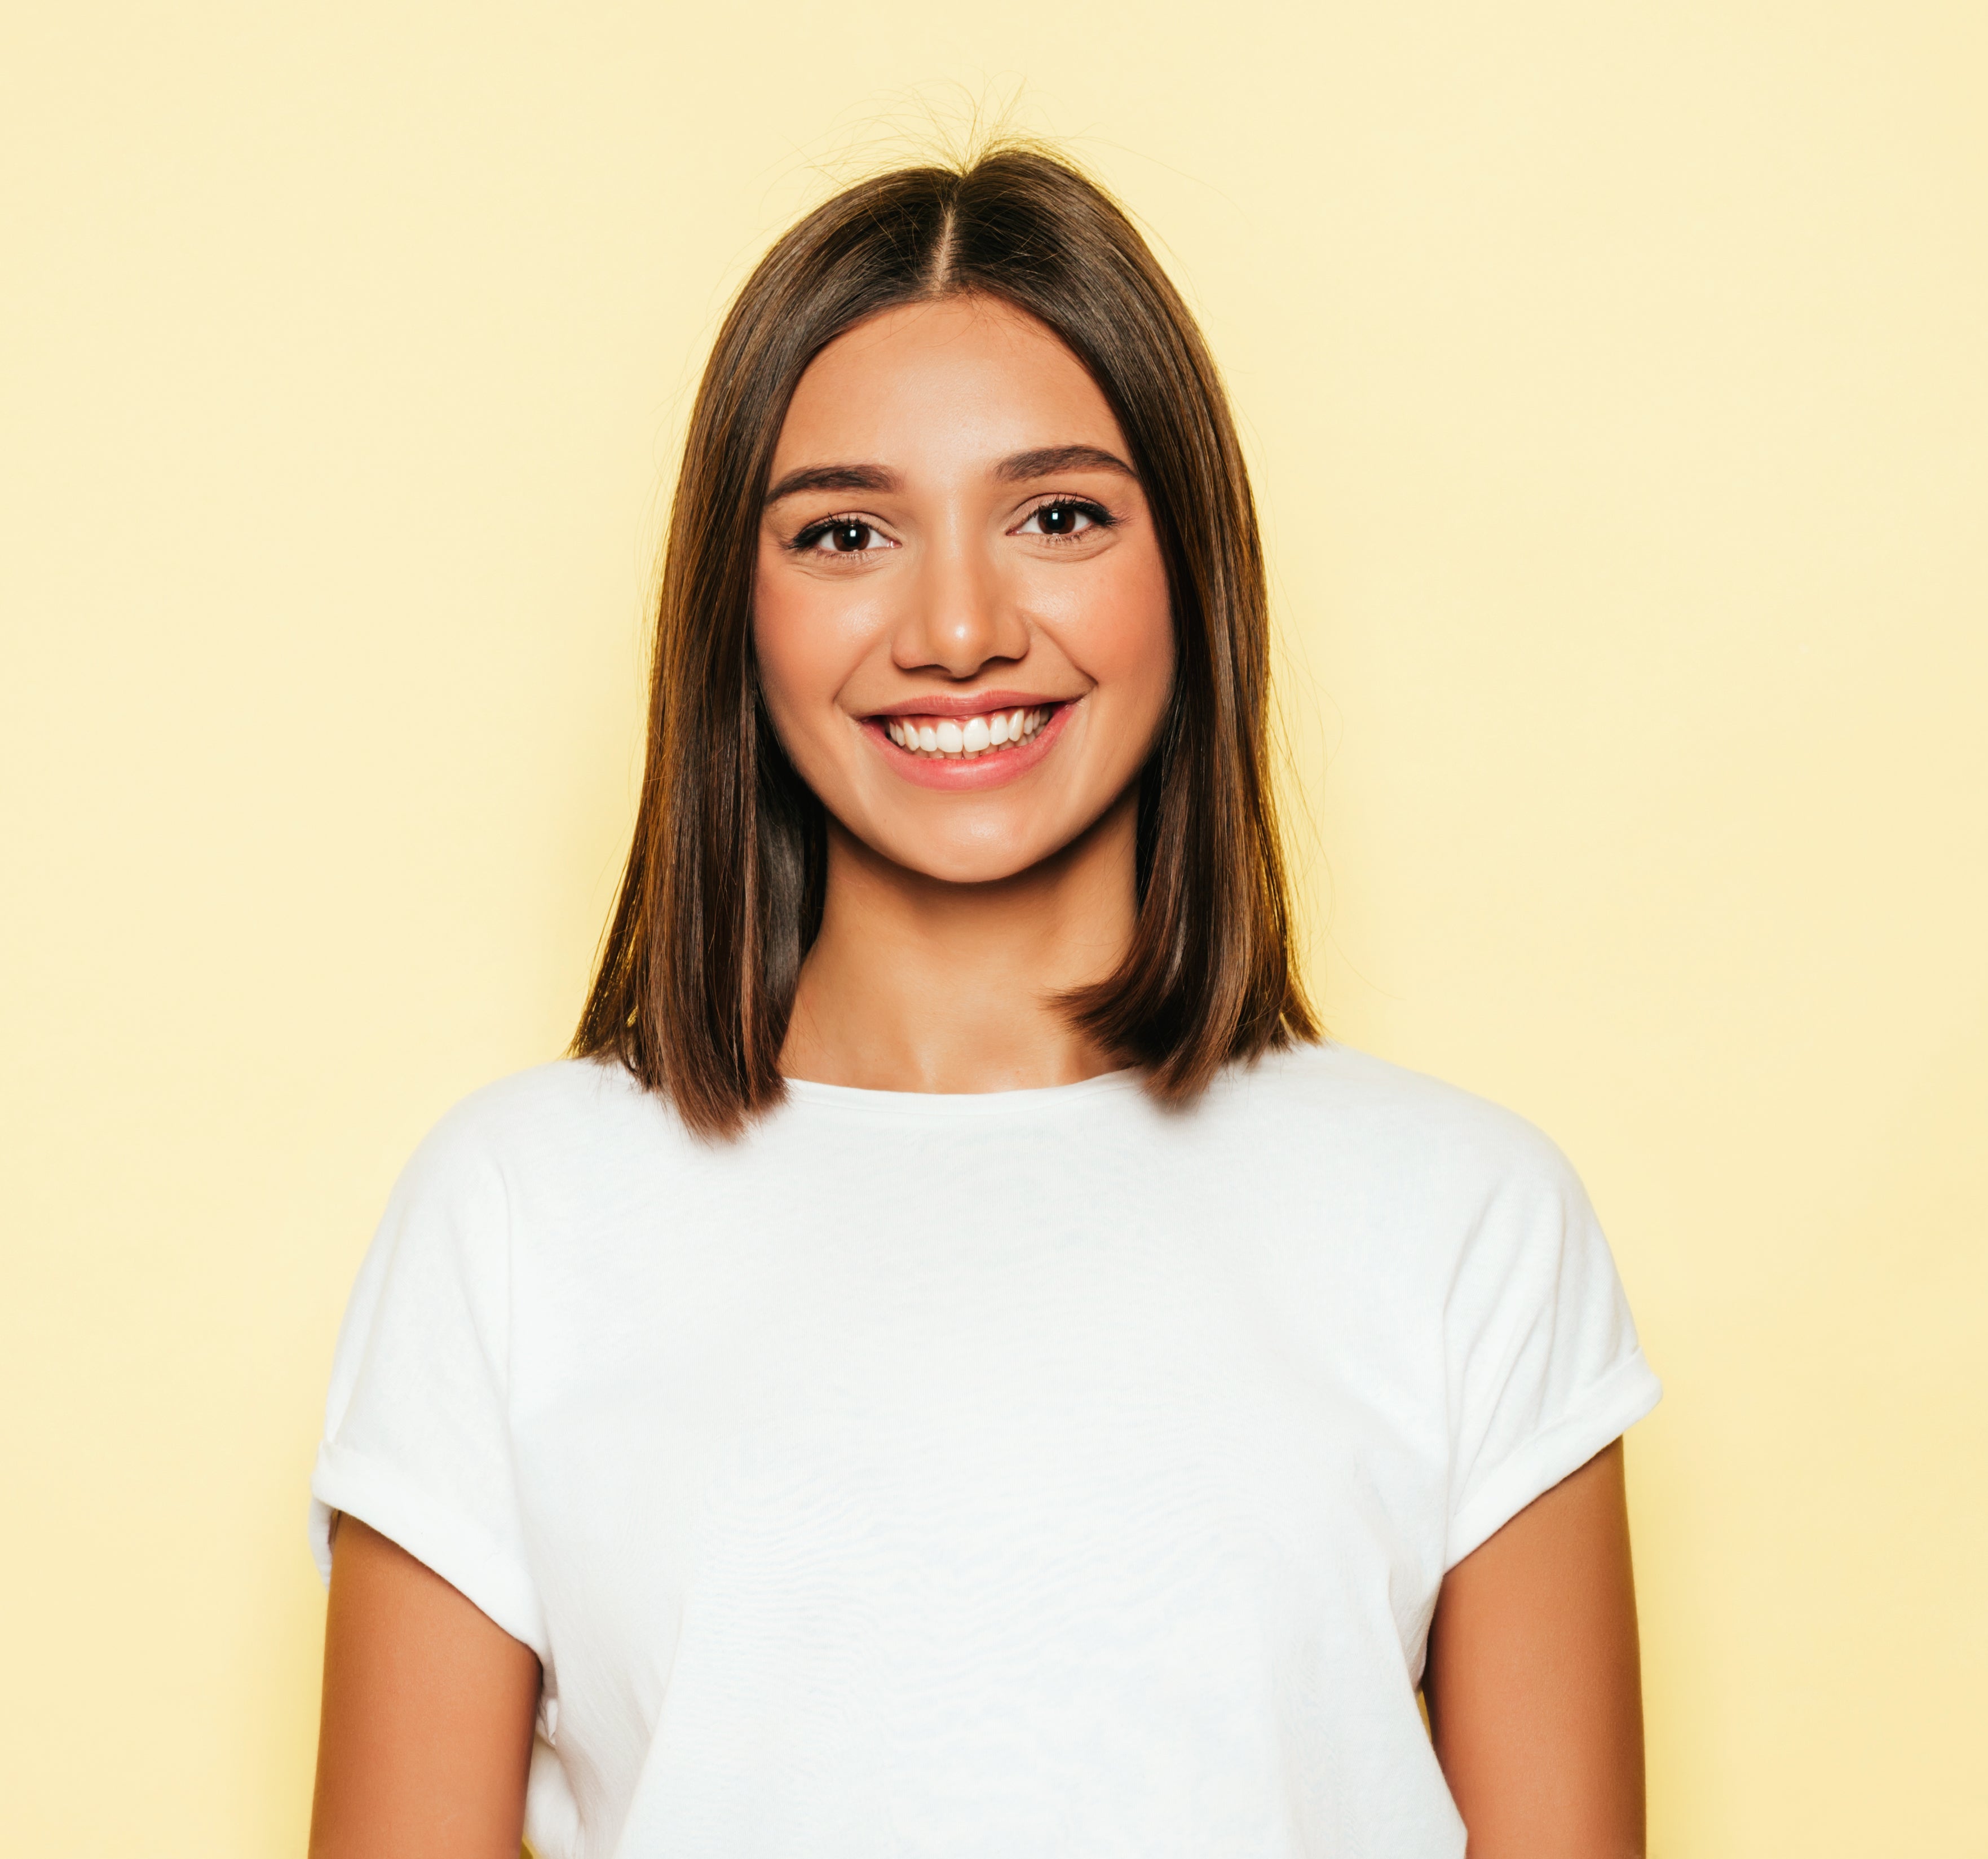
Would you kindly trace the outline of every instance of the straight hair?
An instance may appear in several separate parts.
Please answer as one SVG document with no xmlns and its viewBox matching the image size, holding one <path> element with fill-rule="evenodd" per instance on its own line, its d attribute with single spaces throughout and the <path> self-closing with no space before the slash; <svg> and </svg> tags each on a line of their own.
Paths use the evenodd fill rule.
<svg viewBox="0 0 1988 1859">
<path fill-rule="evenodd" d="M 617 1060 L 702 1136 L 729 1137 L 784 1095 L 779 1063 L 802 965 L 820 924 L 827 870 L 824 810 L 779 744 L 760 691 L 752 624 L 759 529 L 775 448 L 793 390 L 810 362 L 837 336 L 889 307 L 964 294 L 999 299 L 1038 319 L 1062 340 L 1097 383 L 1117 421 L 1151 509 L 1167 571 L 1176 661 L 1172 695 L 1138 779 L 1135 930 L 1115 972 L 1059 999 L 1070 1021 L 1171 1105 L 1190 1102 L 1224 1065 L 1320 1036 L 1297 977 L 1268 762 L 1268 610 L 1262 548 L 1248 477 L 1219 376 L 1189 311 L 1123 209 L 1069 163 L 1028 145 L 1002 144 L 960 167 L 909 167 L 854 185 L 805 217 L 769 251 L 736 296 L 718 333 L 695 401 L 668 532 L 651 676 L 645 768 L 631 853 L 572 1053 Z"/>
</svg>

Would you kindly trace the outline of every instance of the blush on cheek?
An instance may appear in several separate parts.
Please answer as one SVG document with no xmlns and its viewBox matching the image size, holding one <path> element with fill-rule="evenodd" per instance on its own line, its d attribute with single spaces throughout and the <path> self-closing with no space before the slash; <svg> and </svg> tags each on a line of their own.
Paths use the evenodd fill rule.
<svg viewBox="0 0 1988 1859">
<path fill-rule="evenodd" d="M 760 583 L 755 591 L 752 639 L 762 697 L 783 746 L 799 767 L 810 759 L 805 745 L 809 735 L 834 718 L 836 696 L 860 658 L 860 647 L 851 655 L 833 600 L 822 597 L 840 591 L 783 584 L 776 568 L 769 575 L 762 562 Z"/>
<path fill-rule="evenodd" d="M 1158 564 L 1148 559 L 1128 561 L 1124 581 L 1113 588 L 1095 590 L 1096 597 L 1068 629 L 1072 658 L 1111 700 L 1111 708 L 1128 719 L 1143 713 L 1156 729 L 1168 700 L 1176 672 L 1177 647 L 1165 577 Z"/>
</svg>

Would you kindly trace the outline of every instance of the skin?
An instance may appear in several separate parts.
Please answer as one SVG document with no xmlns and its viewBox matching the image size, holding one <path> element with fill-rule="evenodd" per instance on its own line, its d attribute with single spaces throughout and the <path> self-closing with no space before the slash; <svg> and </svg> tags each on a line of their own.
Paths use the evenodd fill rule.
<svg viewBox="0 0 1988 1859">
<path fill-rule="evenodd" d="M 536 1657 L 437 1574 L 354 1517 L 337 1520 L 328 1611 L 318 1764 L 309 1854 L 320 1859 L 518 1859 L 522 1840 L 526 1774 L 542 1676 Z"/>
<path fill-rule="evenodd" d="M 1111 970 L 1134 924 L 1134 782 L 1167 704 L 1175 664 L 1159 542 L 1114 416 L 1095 383 L 1048 330 L 1006 306 L 953 299 L 882 313 L 824 349 L 800 383 L 779 439 L 760 528 L 755 635 L 766 703 L 783 745 L 829 813 L 829 880 L 823 930 L 805 965 L 782 1064 L 789 1076 L 881 1090 L 956 1092 L 1046 1087 L 1093 1077 L 1117 1063 L 1069 1027 L 1049 997 Z M 1507 1524 L 1445 1577 L 1432 1626 L 1424 1688 L 1436 1751 L 1469 1830 L 1470 1859 L 1629 1859 L 1644 1852 L 1641 1689 L 1619 1442 Z M 313 1859 L 516 1859 L 539 1670 L 535 1657 L 412 1556 L 352 1519 L 335 1540 Z M 997 695 L 1028 699 L 1050 722 L 1021 749 L 938 767 L 891 742 L 880 715 L 990 708 Z"/>
<path fill-rule="evenodd" d="M 1020 312 L 979 299 L 955 299 L 885 312 L 831 343 L 803 374 L 778 441 L 760 532 L 755 636 L 766 701 L 784 747 L 830 815 L 828 880 L 823 928 L 803 968 L 782 1064 L 789 1076 L 886 1090 L 979 1091 L 1072 1083 L 1116 1064 L 1067 1025 L 1051 995 L 1108 973 L 1128 941 L 1134 916 L 1133 782 L 1165 708 L 1175 659 L 1165 569 L 1144 494 L 1126 465 L 1130 452 L 1103 394 L 1058 339 Z M 868 722 L 881 711 L 905 705 L 982 705 L 1003 691 L 1064 703 L 1050 755 L 1016 778 L 968 792 L 935 791 L 903 778 L 901 755 Z M 794 545 L 827 522 L 861 525 L 863 548 Z M 778 494 L 799 475 L 833 472 L 847 483 Z M 1060 507 L 1070 532 L 1043 534 Z"/>
<path fill-rule="evenodd" d="M 1645 1852 L 1645 1778 L 1639 1655 L 1621 1440 L 1618 1441 L 1507 1523 L 1445 1576 L 1431 1631 L 1423 1690 L 1436 1753 L 1469 1834 L 1469 1859 L 1641 1859 Z"/>
</svg>

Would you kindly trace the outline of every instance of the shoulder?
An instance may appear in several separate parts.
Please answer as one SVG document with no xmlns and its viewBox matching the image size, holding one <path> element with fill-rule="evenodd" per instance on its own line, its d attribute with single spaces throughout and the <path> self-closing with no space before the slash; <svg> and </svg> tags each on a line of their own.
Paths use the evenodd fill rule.
<svg viewBox="0 0 1988 1859">
<path fill-rule="evenodd" d="M 538 1065 L 493 1081 L 473 1091 L 451 1107 L 438 1121 L 432 1134 L 444 1141 L 502 1144 L 543 1130 L 576 1125 L 593 1128 L 651 1103 L 637 1081 L 619 1063 L 592 1059 L 560 1059 Z"/>
<path fill-rule="evenodd" d="M 1324 1042 L 1266 1054 L 1253 1065 L 1227 1073 L 1211 1090 L 1211 1110 L 1260 1152 L 1269 1144 L 1315 1161 L 1341 1180 L 1352 1178 L 1407 1199 L 1472 1202 L 1528 1190 L 1554 1198 L 1581 1191 L 1572 1168 L 1555 1142 L 1523 1116 L 1468 1090 L 1337 1043 Z"/>
<path fill-rule="evenodd" d="M 1232 1111 L 1317 1130 L 1341 1129 L 1422 1154 L 1447 1153 L 1518 1166 L 1564 1165 L 1552 1141 L 1522 1115 L 1468 1090 L 1336 1042 L 1322 1041 L 1266 1054 L 1253 1064 L 1228 1072 L 1213 1087 Z"/>
<path fill-rule="evenodd" d="M 593 1060 L 562 1059 L 512 1074 L 474 1090 L 447 1110 L 423 1137 L 407 1166 L 402 1187 L 451 1188 L 458 1194 L 494 1190 L 501 1192 L 552 1174 L 612 1172 L 617 1160 L 636 1153 L 652 1153 L 658 1143 L 684 1140 L 676 1120 L 619 1064 Z"/>
<path fill-rule="evenodd" d="M 1405 1273 L 1459 1323 L 1499 1311 L 1519 1323 L 1563 1303 L 1593 1306 L 1602 1332 L 1612 1337 L 1625 1321 L 1607 1243 L 1581 1179 L 1556 1144 L 1525 1117 L 1474 1093 L 1341 1045 L 1320 1045 L 1272 1055 L 1222 1082 L 1233 1171 L 1290 1231 L 1311 1233 L 1335 1259 L 1362 1262 L 1380 1279 L 1398 1285 Z"/>
</svg>

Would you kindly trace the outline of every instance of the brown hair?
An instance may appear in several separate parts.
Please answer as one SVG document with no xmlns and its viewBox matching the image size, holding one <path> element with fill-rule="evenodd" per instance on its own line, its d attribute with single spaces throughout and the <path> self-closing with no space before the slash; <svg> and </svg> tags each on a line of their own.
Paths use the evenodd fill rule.
<svg viewBox="0 0 1988 1859">
<path fill-rule="evenodd" d="M 802 962 L 820 922 L 827 864 L 823 810 L 781 749 L 760 695 L 752 634 L 758 523 L 776 441 L 793 389 L 809 363 L 835 337 L 886 307 L 962 292 L 1003 299 L 1047 325 L 1091 373 L 1118 420 L 1151 510 L 1168 573 L 1178 661 L 1172 697 L 1139 780 L 1135 933 L 1115 973 L 1063 999 L 1070 1019 L 1106 1050 L 1144 1070 L 1148 1090 L 1166 1102 L 1191 1100 L 1224 1063 L 1318 1036 L 1293 966 L 1287 902 L 1268 773 L 1266 587 L 1254 506 L 1223 387 L 1191 314 L 1125 214 L 1094 184 L 1054 156 L 1010 144 L 962 167 L 908 167 L 854 186 L 806 216 L 773 246 L 741 289 L 720 330 L 695 400 L 669 527 L 652 674 L 647 761 L 633 844 L 573 1053 L 617 1057 L 702 1134 L 729 1135 L 783 1094 L 779 1062 Z"/>
</svg>

